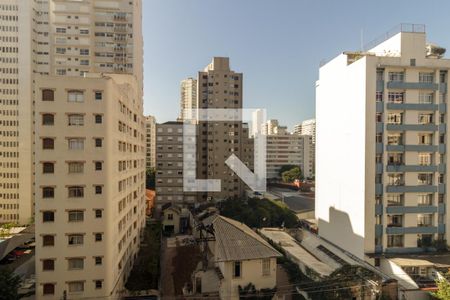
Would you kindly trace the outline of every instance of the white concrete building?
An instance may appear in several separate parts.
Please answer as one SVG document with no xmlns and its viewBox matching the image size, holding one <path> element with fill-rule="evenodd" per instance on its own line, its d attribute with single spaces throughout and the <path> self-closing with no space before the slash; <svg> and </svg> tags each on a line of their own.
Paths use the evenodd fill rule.
<svg viewBox="0 0 450 300">
<path fill-rule="evenodd" d="M 294 133 L 297 134 L 304 135 L 308 135 L 312 136 L 313 144 L 315 144 L 316 140 L 316 120 L 314 119 L 311 119 L 303 121 L 301 123 L 294 126 Z"/>
<path fill-rule="evenodd" d="M 192 115 L 192 110 L 195 110 L 197 107 L 197 80 L 191 77 L 181 81 L 180 88 L 180 113 L 179 118 L 180 120 L 191 119 L 195 116 Z"/>
<path fill-rule="evenodd" d="M 447 134 L 448 114 L 446 109 L 448 96 L 447 85 L 450 60 L 442 58 L 443 48 L 427 44 L 424 25 L 404 25 L 387 39 L 362 52 L 344 52 L 320 68 L 316 91 L 317 143 L 316 186 L 316 216 L 318 220 L 320 235 L 353 254 L 378 266 L 383 256 L 432 250 L 449 240 L 449 232 L 446 228 L 449 219 L 446 187 L 448 183 Z"/>
<path fill-rule="evenodd" d="M 146 130 L 146 168 L 155 168 L 156 166 L 156 120 L 154 116 L 146 116 L 145 118 Z"/>
</svg>

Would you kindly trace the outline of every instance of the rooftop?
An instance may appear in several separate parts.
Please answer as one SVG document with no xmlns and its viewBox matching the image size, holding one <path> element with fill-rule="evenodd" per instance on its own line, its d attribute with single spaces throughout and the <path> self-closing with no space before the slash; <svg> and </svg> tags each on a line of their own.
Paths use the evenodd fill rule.
<svg viewBox="0 0 450 300">
<path fill-rule="evenodd" d="M 214 229 L 216 246 L 216 254 L 215 252 L 216 261 L 232 261 L 278 257 L 282 255 L 277 251 L 266 241 L 255 232 L 243 223 L 218 215 L 214 215 L 205 219 L 203 222 L 206 226 L 212 224 Z"/>
</svg>

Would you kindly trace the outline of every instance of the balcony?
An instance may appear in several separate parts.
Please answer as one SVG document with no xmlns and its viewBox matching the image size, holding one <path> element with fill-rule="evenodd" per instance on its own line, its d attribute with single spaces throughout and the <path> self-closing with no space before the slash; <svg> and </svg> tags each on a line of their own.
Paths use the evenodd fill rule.
<svg viewBox="0 0 450 300">
<path fill-rule="evenodd" d="M 436 131 L 438 127 L 437 125 L 433 124 L 387 124 L 386 128 L 388 129 L 386 130 L 397 131 Z"/>
<path fill-rule="evenodd" d="M 377 80 L 376 85 L 376 91 L 382 92 L 383 90 L 384 92 L 384 80 Z"/>
<path fill-rule="evenodd" d="M 402 186 L 388 185 L 385 190 L 389 193 L 433 193 L 437 192 L 438 188 L 437 186 L 431 185 L 424 185 L 406 186 Z"/>
<path fill-rule="evenodd" d="M 387 88 L 390 89 L 412 89 L 431 90 L 438 90 L 438 84 L 434 83 L 424 82 L 410 82 L 394 81 L 391 81 L 387 82 Z"/>
<path fill-rule="evenodd" d="M 386 207 L 386 213 L 391 214 L 402 214 L 413 213 L 415 214 L 420 213 L 435 213 L 438 211 L 438 207 L 434 206 L 390 206 Z"/>
<path fill-rule="evenodd" d="M 412 110 L 429 111 L 433 111 L 438 110 L 438 105 L 434 104 L 411 103 L 387 103 L 387 109 L 390 110 Z"/>
<path fill-rule="evenodd" d="M 386 170 L 388 172 L 437 172 L 438 168 L 436 165 L 405 165 L 401 164 L 403 165 L 387 165 Z"/>
<path fill-rule="evenodd" d="M 419 226 L 417 227 L 386 227 L 386 234 L 433 234 L 438 232 L 438 227 L 434 226 Z"/>
</svg>

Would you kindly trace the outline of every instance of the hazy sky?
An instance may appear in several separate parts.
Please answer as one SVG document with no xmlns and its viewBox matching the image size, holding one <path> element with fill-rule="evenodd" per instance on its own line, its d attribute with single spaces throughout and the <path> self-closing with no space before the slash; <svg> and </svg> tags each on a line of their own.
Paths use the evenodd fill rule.
<svg viewBox="0 0 450 300">
<path fill-rule="evenodd" d="M 318 78 L 318 68 L 321 60 L 331 58 L 346 50 L 360 50 L 361 36 L 364 44 L 369 42 L 400 23 L 415 23 L 426 24 L 428 40 L 450 49 L 450 1 L 377 1 L 261 0 L 144 0 L 143 16 L 145 85 L 145 113 L 155 115 L 158 122 L 174 120 L 179 114 L 179 83 L 184 78 L 194 76 L 208 64 L 213 56 L 228 56 L 233 70 L 244 73 L 244 108 L 266 108 L 269 118 L 279 119 L 281 123 L 291 127 L 302 120 L 314 117 L 315 82 Z"/>
</svg>

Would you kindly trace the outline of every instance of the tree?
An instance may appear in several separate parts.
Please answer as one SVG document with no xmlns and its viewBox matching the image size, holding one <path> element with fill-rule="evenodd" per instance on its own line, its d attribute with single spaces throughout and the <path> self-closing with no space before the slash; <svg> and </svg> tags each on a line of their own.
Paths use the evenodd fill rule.
<svg viewBox="0 0 450 300">
<path fill-rule="evenodd" d="M 147 168 L 146 173 L 146 188 L 149 189 L 155 189 L 155 179 L 156 169 L 154 168 Z"/>
<path fill-rule="evenodd" d="M 436 279 L 436 283 L 438 290 L 434 293 L 431 294 L 438 299 L 444 300 L 449 299 L 450 299 L 450 283 L 448 282 L 448 278 L 450 278 L 450 272 L 448 272 L 445 276 L 444 278 Z"/>
<path fill-rule="evenodd" d="M 301 171 L 299 167 L 295 167 L 291 169 L 282 173 L 282 180 L 287 183 L 289 183 L 293 182 L 297 179 L 302 179 L 302 175 Z"/>
<path fill-rule="evenodd" d="M 20 285 L 21 281 L 20 277 L 12 272 L 10 269 L 0 269 L 0 299 L 17 300 L 21 299 L 18 293 L 18 289 Z"/>
<path fill-rule="evenodd" d="M 280 177 L 282 176 L 283 172 L 288 171 L 296 167 L 299 167 L 296 165 L 285 165 L 281 166 L 281 167 L 278 172 Z"/>
</svg>

